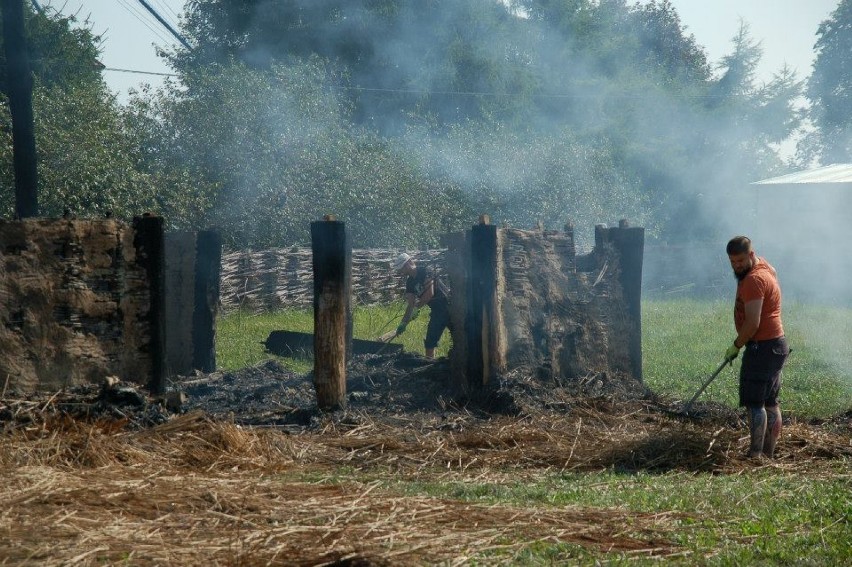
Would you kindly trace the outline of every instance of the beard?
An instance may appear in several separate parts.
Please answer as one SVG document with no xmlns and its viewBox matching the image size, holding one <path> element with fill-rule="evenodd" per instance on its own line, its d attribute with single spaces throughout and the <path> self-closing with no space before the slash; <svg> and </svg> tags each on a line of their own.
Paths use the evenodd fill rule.
<svg viewBox="0 0 852 567">
<path fill-rule="evenodd" d="M 748 274 L 749 274 L 753 267 L 753 265 L 751 265 L 746 268 L 740 271 L 738 271 L 734 270 L 734 275 L 737 281 L 739 282 L 743 281 Z"/>
</svg>

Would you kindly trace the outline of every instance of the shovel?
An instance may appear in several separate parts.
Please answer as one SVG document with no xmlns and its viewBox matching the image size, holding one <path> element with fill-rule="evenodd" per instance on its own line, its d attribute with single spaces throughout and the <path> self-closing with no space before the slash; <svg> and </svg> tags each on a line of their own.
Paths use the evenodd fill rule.
<svg viewBox="0 0 852 567">
<path fill-rule="evenodd" d="M 686 403 L 681 412 L 683 415 L 687 415 L 693 404 L 711 382 L 719 375 L 722 370 L 729 362 L 728 360 L 724 360 L 713 373 L 701 386 L 692 398 Z"/>
</svg>

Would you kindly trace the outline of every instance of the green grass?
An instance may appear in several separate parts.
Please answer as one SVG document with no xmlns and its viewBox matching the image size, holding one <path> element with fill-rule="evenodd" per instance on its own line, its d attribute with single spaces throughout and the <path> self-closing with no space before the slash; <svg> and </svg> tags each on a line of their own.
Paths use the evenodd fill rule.
<svg viewBox="0 0 852 567">
<path fill-rule="evenodd" d="M 804 476 L 763 470 L 754 474 L 718 476 L 681 473 L 624 475 L 612 472 L 548 475 L 539 480 L 505 484 L 453 482 L 399 482 L 395 488 L 407 494 L 449 498 L 485 504 L 515 505 L 542 508 L 572 506 L 596 509 L 616 509 L 645 514 L 669 514 L 674 519 L 661 522 L 661 535 L 687 552 L 682 562 L 692 564 L 698 559 L 709 565 L 776 564 L 800 564 L 804 559 L 815 565 L 840 565 L 852 558 L 852 508 L 850 476 L 844 466 L 837 463 L 835 475 L 816 482 Z M 587 551 L 575 546 L 541 544 L 530 548 L 516 558 L 518 564 L 542 564 L 595 557 Z M 601 554 L 599 558 L 618 563 L 620 554 Z"/>
<path fill-rule="evenodd" d="M 643 367 L 645 383 L 654 391 L 684 399 L 690 399 L 703 382 L 721 363 L 724 351 L 735 337 L 732 302 L 684 300 L 643 301 Z M 852 309 L 798 304 L 784 306 L 783 317 L 785 332 L 792 350 L 783 374 L 782 407 L 804 416 L 825 416 L 848 410 L 852 405 L 852 343 L 849 339 L 852 322 Z M 726 368 L 705 391 L 701 399 L 735 406 L 737 402 L 737 388 L 740 358 L 731 367 Z"/>
<path fill-rule="evenodd" d="M 718 367 L 725 349 L 734 338 L 731 301 L 664 300 L 643 301 L 643 365 L 645 382 L 654 391 L 681 399 L 690 399 L 704 380 Z M 852 309 L 793 304 L 784 306 L 785 330 L 793 350 L 783 375 L 782 404 L 785 409 L 804 416 L 825 416 L 848 410 L 852 405 L 852 324 Z M 280 358 L 264 351 L 263 342 L 272 330 L 313 331 L 313 316 L 311 311 L 286 310 L 277 313 L 258 315 L 234 312 L 219 319 L 217 333 L 217 359 L 219 368 L 233 370 L 256 364 L 268 358 L 277 358 L 286 366 L 298 372 L 307 372 L 313 365 L 309 359 Z M 353 333 L 356 338 L 373 339 L 397 326 L 405 305 L 400 302 L 392 305 L 371 308 L 359 307 L 353 311 Z M 701 401 L 713 401 L 732 406 L 737 404 L 738 359 L 733 366 L 725 369 L 702 395 Z M 425 308 L 418 318 L 412 321 L 405 333 L 393 341 L 411 352 L 423 354 L 423 341 L 429 316 Z M 451 344 L 449 333 L 445 333 L 437 350 L 437 356 L 446 356 Z"/>
<path fill-rule="evenodd" d="M 312 367 L 312 361 L 308 358 L 279 357 L 265 351 L 264 342 L 273 330 L 285 330 L 312 333 L 313 329 L 313 312 L 306 310 L 283 310 L 272 314 L 256 314 L 237 312 L 220 317 L 217 323 L 217 366 L 224 370 L 234 370 L 254 365 L 267 359 L 275 359 L 296 372 L 308 372 Z M 400 302 L 392 305 L 367 308 L 359 306 L 353 310 L 353 336 L 357 338 L 375 340 L 382 334 L 397 327 L 406 306 Z M 402 344 L 406 351 L 424 354 L 423 342 L 429 318 L 429 308 L 422 310 L 417 318 L 411 321 L 404 333 L 392 341 L 393 344 Z M 451 345 L 449 332 L 445 332 L 436 350 L 436 356 L 446 356 Z"/>
<path fill-rule="evenodd" d="M 432 474 L 398 475 L 383 469 L 368 469 L 340 466 L 332 473 L 296 475 L 301 482 L 366 485 L 375 483 L 380 490 L 412 497 L 469 502 L 485 506 L 500 505 L 539 509 L 544 516 L 549 510 L 570 507 L 588 510 L 615 510 L 629 514 L 661 515 L 652 532 L 631 530 L 629 519 L 622 533 L 675 546 L 681 555 L 669 560 L 683 565 L 847 565 L 852 554 L 852 481 L 848 460 L 831 461 L 815 473 L 787 472 L 773 468 L 762 468 L 733 475 L 679 472 L 625 474 L 610 470 L 584 473 L 546 472 L 514 481 L 492 482 L 454 476 L 453 472 L 439 470 Z M 508 557 L 505 552 L 475 557 L 469 564 L 551 565 L 556 564 L 658 564 L 660 559 L 644 559 L 567 543 L 534 542 Z"/>
</svg>

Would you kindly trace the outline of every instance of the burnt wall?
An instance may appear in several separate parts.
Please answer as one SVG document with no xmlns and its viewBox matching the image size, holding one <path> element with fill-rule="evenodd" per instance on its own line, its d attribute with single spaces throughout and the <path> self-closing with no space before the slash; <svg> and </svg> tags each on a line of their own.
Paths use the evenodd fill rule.
<svg viewBox="0 0 852 567">
<path fill-rule="evenodd" d="M 195 300 L 195 278 L 196 244 L 195 233 L 180 233 L 166 233 L 165 238 L 165 286 L 167 291 L 165 295 L 166 347 L 166 375 L 181 375 L 190 373 L 192 369 L 193 340 L 192 333 L 192 318 Z"/>
<path fill-rule="evenodd" d="M 163 386 L 162 218 L 144 216 L 130 225 L 117 220 L 33 219 L 0 222 L 0 387 L 7 392 L 25 392 L 40 389 L 54 389 L 80 383 L 99 381 L 109 374 L 158 390 Z"/>
<path fill-rule="evenodd" d="M 489 274 L 477 272 L 478 260 L 491 254 L 483 250 L 473 251 L 476 228 L 451 253 L 465 256 L 469 270 L 448 270 L 453 288 L 460 286 L 467 290 L 465 305 L 453 304 L 451 309 L 458 320 L 465 310 L 465 334 L 453 334 L 454 349 L 450 357 L 467 357 L 466 374 L 460 374 L 461 362 L 453 364 L 454 374 L 468 392 L 492 384 L 497 373 L 524 367 L 559 380 L 580 380 L 587 376 L 604 372 L 642 381 L 640 305 L 644 230 L 622 224 L 618 228 L 596 227 L 596 243 L 591 253 L 577 256 L 573 230 L 569 225 L 562 231 L 525 230 L 506 228 L 496 229 L 495 262 Z M 476 279 L 491 278 L 490 285 L 479 285 Z"/>
</svg>

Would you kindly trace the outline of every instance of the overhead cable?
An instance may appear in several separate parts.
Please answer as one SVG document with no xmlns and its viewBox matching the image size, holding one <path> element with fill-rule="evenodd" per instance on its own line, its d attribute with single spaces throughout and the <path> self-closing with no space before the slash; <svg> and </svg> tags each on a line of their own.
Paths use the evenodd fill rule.
<svg viewBox="0 0 852 567">
<path fill-rule="evenodd" d="M 186 40 L 145 0 L 138 0 L 141 5 L 145 8 L 182 44 L 189 50 L 193 49 Z"/>
<path fill-rule="evenodd" d="M 122 72 L 129 73 L 139 74 L 160 76 L 171 77 L 177 77 L 179 74 L 172 73 L 154 72 L 128 69 L 109 67 L 104 67 L 104 71 Z"/>
<path fill-rule="evenodd" d="M 118 0 L 119 5 L 129 12 L 132 16 L 146 27 L 165 44 L 170 44 L 169 40 L 157 29 L 150 23 L 143 12 L 141 12 L 131 4 L 128 4 L 129 0 Z"/>
</svg>

